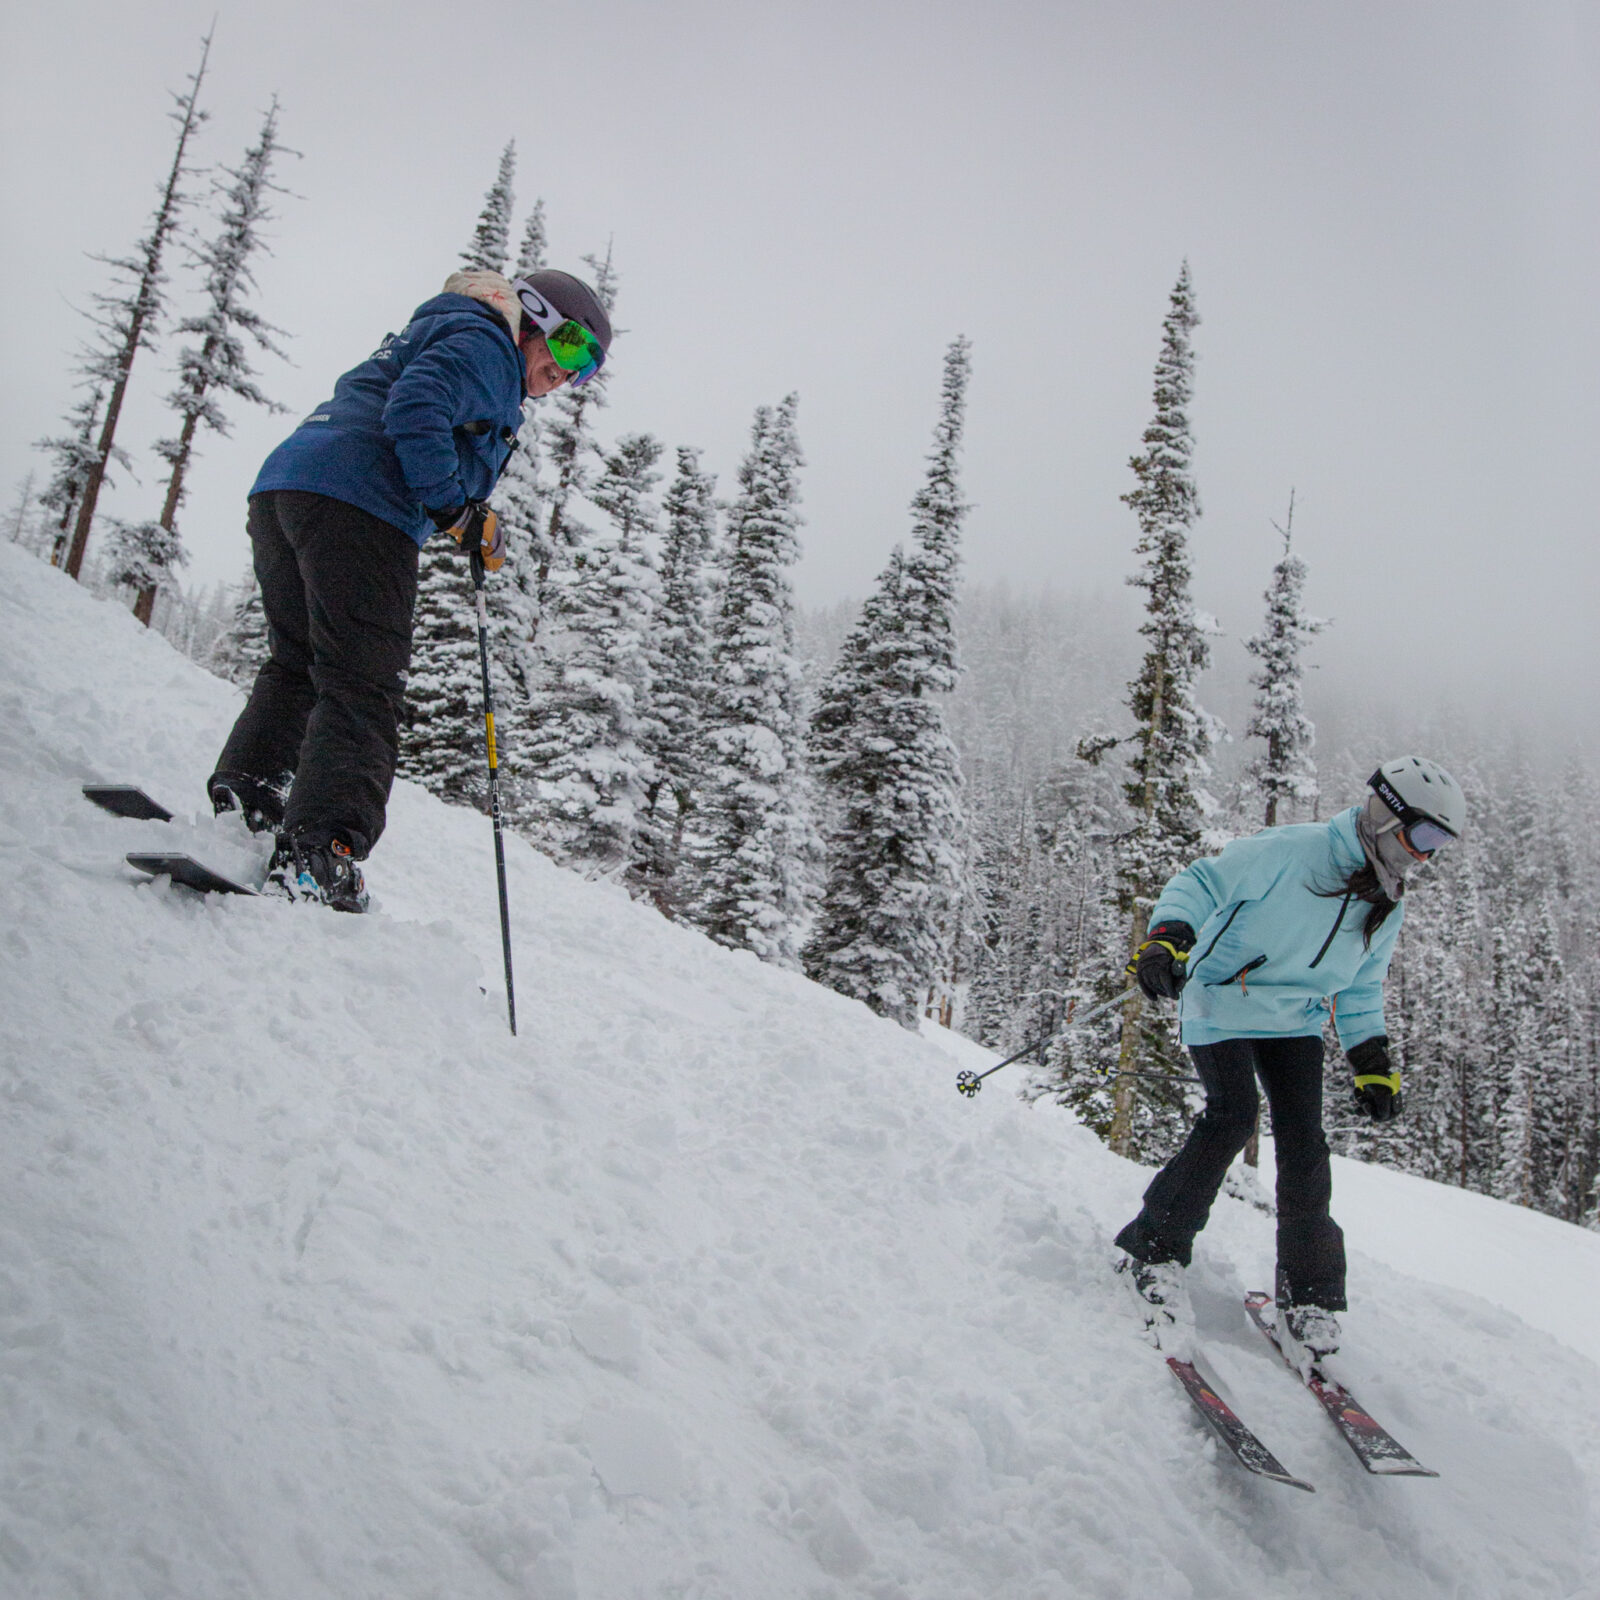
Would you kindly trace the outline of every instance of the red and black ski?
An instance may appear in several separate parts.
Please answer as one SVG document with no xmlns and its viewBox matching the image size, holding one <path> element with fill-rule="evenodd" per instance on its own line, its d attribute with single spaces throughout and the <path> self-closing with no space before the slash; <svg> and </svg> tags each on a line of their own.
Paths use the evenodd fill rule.
<svg viewBox="0 0 1600 1600">
<path fill-rule="evenodd" d="M 1351 1393 L 1314 1363 L 1303 1370 L 1294 1362 L 1280 1339 L 1275 1319 L 1267 1313 L 1274 1304 L 1272 1297 L 1258 1290 L 1246 1294 L 1245 1305 L 1254 1323 L 1318 1401 L 1365 1469 L 1371 1474 L 1439 1477 L 1438 1473 L 1421 1464 L 1359 1404 Z"/>
<path fill-rule="evenodd" d="M 1167 1363 L 1200 1414 L 1239 1464 L 1257 1475 L 1309 1492 L 1315 1492 L 1313 1485 L 1292 1475 L 1205 1380 L 1192 1361 L 1169 1355 Z"/>
</svg>

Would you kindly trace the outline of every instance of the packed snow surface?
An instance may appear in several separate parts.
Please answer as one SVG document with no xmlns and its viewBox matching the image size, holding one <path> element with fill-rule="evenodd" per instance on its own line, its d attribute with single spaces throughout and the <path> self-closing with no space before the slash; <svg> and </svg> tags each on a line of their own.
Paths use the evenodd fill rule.
<svg viewBox="0 0 1600 1600">
<path fill-rule="evenodd" d="M 509 842 L 521 1037 L 505 1028 L 489 823 L 402 783 L 369 876 L 380 909 L 362 919 L 265 899 L 202 898 L 121 865 L 136 845 L 188 847 L 223 870 L 249 870 L 252 842 L 192 812 L 240 696 L 62 576 L 0 546 L 0 924 L 5 992 L 0 1017 L 0 1592 L 9 1597 L 674 1600 L 1183 1600 L 1215 1596 L 1589 1600 L 1600 1593 L 1600 1236 L 1397 1174 L 1339 1163 L 1336 1204 L 1350 1229 L 1352 1306 L 1337 1372 L 1440 1479 L 1371 1479 L 1244 1317 L 1241 1294 L 1271 1279 L 1272 1221 L 1239 1200 L 1220 1199 L 1192 1271 L 1203 1359 L 1236 1406 L 1315 1496 L 1257 1481 L 1221 1456 L 1159 1358 L 1136 1337 L 1108 1247 L 1148 1179 L 1053 1107 L 1024 1107 L 999 1076 L 972 1102 L 954 1093 L 955 1072 L 993 1059 L 950 1035 L 920 1040 L 803 980 L 724 949 Z M 95 780 L 137 782 L 181 814 L 173 825 L 116 821 L 79 798 Z"/>
</svg>

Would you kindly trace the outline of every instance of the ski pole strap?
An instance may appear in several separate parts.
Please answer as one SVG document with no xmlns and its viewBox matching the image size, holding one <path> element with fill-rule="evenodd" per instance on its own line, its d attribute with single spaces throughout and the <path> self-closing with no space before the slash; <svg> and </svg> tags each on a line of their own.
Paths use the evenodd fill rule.
<svg viewBox="0 0 1600 1600">
<path fill-rule="evenodd" d="M 1357 1090 L 1369 1086 L 1382 1085 L 1388 1088 L 1392 1094 L 1398 1096 L 1402 1089 L 1401 1073 L 1396 1070 L 1387 1075 L 1365 1074 L 1354 1077 L 1354 1085 Z"/>
</svg>

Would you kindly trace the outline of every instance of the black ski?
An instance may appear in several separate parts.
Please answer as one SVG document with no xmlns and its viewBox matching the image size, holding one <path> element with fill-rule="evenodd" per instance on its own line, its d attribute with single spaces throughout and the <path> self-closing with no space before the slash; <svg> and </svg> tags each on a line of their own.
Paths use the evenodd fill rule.
<svg viewBox="0 0 1600 1600">
<path fill-rule="evenodd" d="M 1279 1337 L 1275 1320 L 1265 1313 L 1274 1303 L 1272 1297 L 1258 1290 L 1245 1295 L 1245 1305 L 1256 1326 L 1315 1397 L 1368 1473 L 1380 1475 L 1440 1476 L 1419 1462 L 1365 1411 L 1345 1387 L 1327 1375 L 1315 1362 L 1303 1370 L 1293 1362 Z"/>
<path fill-rule="evenodd" d="M 1241 1466 L 1258 1475 L 1309 1492 L 1315 1492 L 1313 1485 L 1291 1474 L 1204 1379 L 1192 1361 L 1169 1355 L 1167 1363 L 1199 1413 Z"/>
<path fill-rule="evenodd" d="M 103 809 L 120 817 L 137 820 L 172 821 L 172 813 L 138 787 L 130 785 L 106 785 L 84 784 L 81 789 L 84 797 Z"/>
<path fill-rule="evenodd" d="M 126 862 L 138 870 L 156 876 L 169 876 L 172 881 L 203 893 L 223 893 L 239 895 L 256 895 L 257 890 L 237 883 L 205 866 L 188 855 L 177 853 L 148 853 L 137 852 L 126 855 Z"/>
</svg>

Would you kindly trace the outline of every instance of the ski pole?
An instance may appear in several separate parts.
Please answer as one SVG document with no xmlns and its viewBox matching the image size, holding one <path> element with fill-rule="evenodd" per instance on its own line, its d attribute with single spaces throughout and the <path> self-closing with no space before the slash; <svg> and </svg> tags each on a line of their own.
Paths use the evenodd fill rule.
<svg viewBox="0 0 1600 1600">
<path fill-rule="evenodd" d="M 498 767 L 492 689 L 489 665 L 484 565 L 480 548 L 475 543 L 469 552 L 471 571 L 475 590 L 478 637 L 483 694 L 490 807 L 492 821 L 509 1023 L 511 1035 L 516 1036 L 516 1026 L 512 958 L 502 824 L 498 785 Z"/>
<path fill-rule="evenodd" d="M 1068 1020 L 1063 1026 L 1041 1036 L 1004 1061 L 980 1074 L 965 1070 L 958 1075 L 957 1086 L 959 1091 L 970 1098 L 977 1095 L 984 1079 L 1047 1044 L 1061 1033 L 1075 1030 L 1094 1020 L 1131 998 L 1139 992 L 1136 987 L 1131 987 L 1074 1019 Z"/>
</svg>

